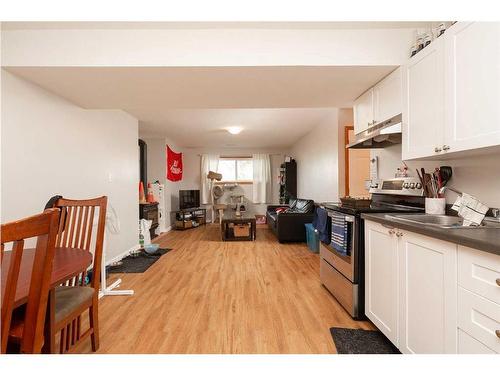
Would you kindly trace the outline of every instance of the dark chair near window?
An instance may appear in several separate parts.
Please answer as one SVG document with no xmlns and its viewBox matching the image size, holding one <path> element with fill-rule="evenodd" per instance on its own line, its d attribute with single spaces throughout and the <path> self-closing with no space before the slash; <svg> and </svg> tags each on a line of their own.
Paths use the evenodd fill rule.
<svg viewBox="0 0 500 375">
<path fill-rule="evenodd" d="M 9 343 L 19 346 L 21 353 L 40 353 L 44 343 L 44 334 L 45 318 L 51 280 L 52 267 L 54 256 L 59 217 L 59 209 L 49 209 L 40 214 L 28 218 L 5 224 L 1 226 L 1 254 L 2 272 L 6 272 L 5 281 L 2 285 L 1 302 L 1 352 L 6 354 Z M 23 253 L 25 246 L 25 239 L 37 237 L 36 246 L 30 280 L 19 280 L 19 276 Z M 14 313 L 15 294 L 17 289 L 18 282 L 29 282 L 29 291 L 27 303 L 22 310 Z M 3 268 L 4 262 L 7 258 L 4 244 L 12 243 L 12 249 L 8 255 L 9 260 L 8 267 Z"/>
<path fill-rule="evenodd" d="M 96 352 L 99 347 L 98 302 L 106 215 L 107 197 L 103 196 L 98 198 L 86 200 L 73 200 L 59 197 L 53 201 L 53 206 L 61 210 L 56 246 L 84 249 L 93 253 L 93 260 L 92 275 L 90 284 L 86 285 L 87 270 L 83 270 L 69 281 L 55 289 L 55 313 L 51 318 L 51 342 L 54 343 L 56 335 L 60 332 L 59 352 L 64 353 L 73 348 L 76 344 L 90 335 L 91 339 L 92 350 Z M 89 312 L 89 329 L 81 333 L 81 315 L 87 311 Z"/>
</svg>

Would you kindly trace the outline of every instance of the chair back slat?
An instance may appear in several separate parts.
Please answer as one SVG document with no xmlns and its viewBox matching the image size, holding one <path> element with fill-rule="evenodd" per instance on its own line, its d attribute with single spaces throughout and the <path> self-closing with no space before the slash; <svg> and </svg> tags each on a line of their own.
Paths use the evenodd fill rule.
<svg viewBox="0 0 500 375">
<path fill-rule="evenodd" d="M 94 206 L 90 207 L 89 219 L 88 230 L 86 238 L 86 242 L 84 248 L 86 250 L 90 250 L 92 233 L 94 216 L 95 214 L 95 207 Z"/>
<path fill-rule="evenodd" d="M 33 237 L 37 237 L 36 246 L 25 313 L 23 334 L 21 340 L 21 353 L 40 353 L 43 343 L 43 332 L 48 298 L 58 225 L 59 209 L 48 209 L 44 213 L 21 220 L 1 225 L 1 238 L 2 250 L 5 243 L 13 243 L 5 285 L 2 286 L 2 297 L 1 322 L 2 326 L 1 337 L 1 352 L 6 353 L 12 317 L 24 246 L 24 240 Z M 5 253 L 2 257 L 2 267 L 5 257 Z"/>
<path fill-rule="evenodd" d="M 60 198 L 54 203 L 54 207 L 60 208 L 62 212 L 66 212 L 66 220 L 60 220 L 59 237 L 63 237 L 60 246 L 65 247 L 74 247 L 93 252 L 92 282 L 91 285 L 97 292 L 100 285 L 100 270 L 102 259 L 103 244 L 105 228 L 107 197 L 103 196 L 98 198 L 85 200 L 75 200 Z M 83 285 L 86 275 L 86 270 L 82 270 L 82 273 L 66 283 L 70 286 Z M 94 217 L 98 215 L 97 227 L 94 232 Z M 95 232 L 95 241 L 92 237 Z"/>
</svg>

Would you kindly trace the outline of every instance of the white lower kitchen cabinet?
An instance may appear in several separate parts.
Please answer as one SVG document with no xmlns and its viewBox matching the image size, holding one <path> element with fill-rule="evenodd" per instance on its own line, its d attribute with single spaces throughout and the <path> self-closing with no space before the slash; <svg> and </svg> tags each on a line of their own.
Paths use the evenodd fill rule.
<svg viewBox="0 0 500 375">
<path fill-rule="evenodd" d="M 400 321 L 400 350 L 404 353 L 425 353 L 429 354 L 450 353 L 456 353 L 457 333 L 457 289 L 456 280 L 457 258 L 457 248 L 454 244 L 410 232 L 398 230 L 399 239 L 398 244 L 398 250 L 400 259 L 401 291 L 400 301 L 402 301 Z"/>
<path fill-rule="evenodd" d="M 365 232 L 365 314 L 380 330 L 387 337 L 397 346 L 399 337 L 398 326 L 398 319 L 400 303 L 399 298 L 398 253 L 397 240 L 394 229 L 389 228 L 377 223 L 366 221 Z"/>
<path fill-rule="evenodd" d="M 466 247 L 365 219 L 365 314 L 398 348 L 403 353 L 428 354 L 433 353 L 469 353 L 500 353 L 500 255 L 490 253 Z"/>
<path fill-rule="evenodd" d="M 479 341 L 466 333 L 460 329 L 458 329 L 458 354 L 495 354 L 497 353 L 490 349 Z"/>
</svg>

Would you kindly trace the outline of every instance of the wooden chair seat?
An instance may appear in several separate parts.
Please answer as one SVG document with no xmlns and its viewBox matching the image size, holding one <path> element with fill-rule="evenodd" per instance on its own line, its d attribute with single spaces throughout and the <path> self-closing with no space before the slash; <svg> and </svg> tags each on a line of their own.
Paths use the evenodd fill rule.
<svg viewBox="0 0 500 375">
<path fill-rule="evenodd" d="M 55 289 L 55 321 L 56 325 L 65 320 L 77 311 L 88 308 L 92 304 L 92 300 L 94 293 L 94 288 L 83 286 L 60 286 Z"/>
</svg>

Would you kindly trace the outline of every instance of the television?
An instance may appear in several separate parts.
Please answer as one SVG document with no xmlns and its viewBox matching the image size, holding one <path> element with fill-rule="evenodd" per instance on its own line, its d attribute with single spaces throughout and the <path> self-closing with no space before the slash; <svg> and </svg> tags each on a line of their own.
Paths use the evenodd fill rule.
<svg viewBox="0 0 500 375">
<path fill-rule="evenodd" d="M 200 190 L 179 190 L 179 209 L 182 210 L 193 208 L 197 208 L 200 207 Z"/>
</svg>

